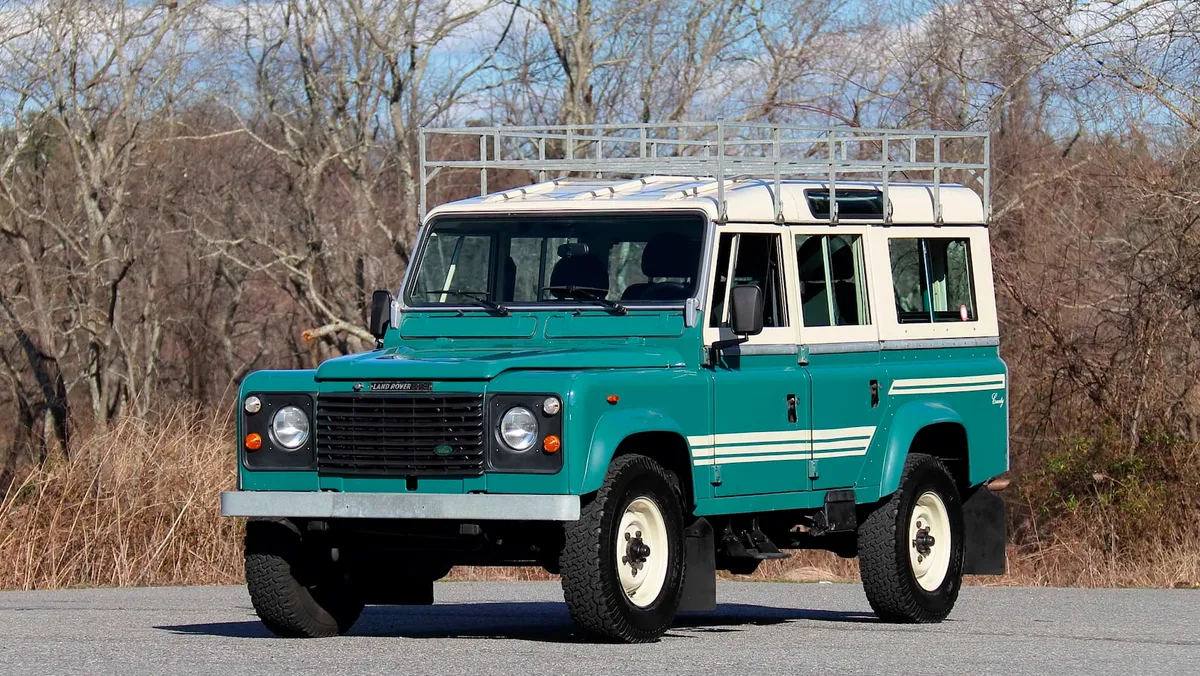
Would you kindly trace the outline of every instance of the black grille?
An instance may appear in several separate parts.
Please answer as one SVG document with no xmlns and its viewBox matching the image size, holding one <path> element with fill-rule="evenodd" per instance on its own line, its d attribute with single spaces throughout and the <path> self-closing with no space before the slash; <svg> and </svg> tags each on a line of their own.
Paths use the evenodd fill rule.
<svg viewBox="0 0 1200 676">
<path fill-rule="evenodd" d="M 317 398 L 316 439 L 319 472 L 341 475 L 479 475 L 483 472 L 485 448 L 483 394 L 322 394 Z M 449 446 L 452 451 L 440 456 L 434 449 L 440 446 Z"/>
</svg>

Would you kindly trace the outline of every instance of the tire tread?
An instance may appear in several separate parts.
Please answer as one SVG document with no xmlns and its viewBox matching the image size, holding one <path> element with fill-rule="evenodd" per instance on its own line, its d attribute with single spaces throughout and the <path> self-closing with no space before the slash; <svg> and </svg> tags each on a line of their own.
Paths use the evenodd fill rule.
<svg viewBox="0 0 1200 676">
<path fill-rule="evenodd" d="M 636 628 L 620 611 L 623 591 L 614 576 L 605 575 L 602 568 L 605 564 L 601 555 L 602 521 L 606 509 L 614 498 L 613 489 L 620 484 L 620 476 L 631 471 L 647 471 L 655 474 L 668 486 L 678 501 L 679 495 L 678 480 L 656 462 L 644 456 L 631 454 L 618 457 L 611 462 L 602 487 L 582 509 L 580 519 L 565 525 L 565 542 L 559 561 L 563 593 L 571 617 L 584 632 L 596 638 L 625 643 L 641 643 L 653 641 L 669 628 L 670 622 L 649 632 Z M 679 587 L 683 588 L 684 581 L 681 575 Z"/>
<path fill-rule="evenodd" d="M 896 543 L 899 511 L 903 502 L 902 490 L 915 468 L 929 463 L 949 478 L 949 473 L 943 463 L 935 457 L 926 454 L 912 453 L 907 458 L 898 490 L 886 501 L 876 507 L 859 527 L 858 552 L 862 584 L 870 606 L 882 621 L 892 623 L 937 623 L 945 618 L 945 614 L 932 612 L 919 602 L 908 580 L 910 573 L 907 561 L 896 555 Z M 956 583 L 951 591 L 950 606 L 957 596 L 960 585 Z"/>
</svg>

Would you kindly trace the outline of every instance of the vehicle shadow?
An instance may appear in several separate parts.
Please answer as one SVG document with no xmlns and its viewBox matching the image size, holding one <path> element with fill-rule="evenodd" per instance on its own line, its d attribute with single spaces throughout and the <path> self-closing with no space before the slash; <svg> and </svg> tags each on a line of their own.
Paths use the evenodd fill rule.
<svg viewBox="0 0 1200 676">
<path fill-rule="evenodd" d="M 350 632 L 350 636 L 421 638 L 479 638 L 514 639 L 547 642 L 577 643 L 589 641 L 573 624 L 563 603 L 545 601 L 438 604 L 431 606 L 368 606 Z M 742 604 L 719 604 L 716 611 L 680 614 L 668 636 L 681 637 L 708 632 L 733 632 L 756 626 L 776 625 L 796 621 L 813 621 L 855 623 L 872 623 L 878 620 L 870 613 L 781 608 Z M 183 635 L 200 635 L 234 638 L 272 638 L 272 634 L 257 620 L 160 626 L 156 629 Z"/>
</svg>

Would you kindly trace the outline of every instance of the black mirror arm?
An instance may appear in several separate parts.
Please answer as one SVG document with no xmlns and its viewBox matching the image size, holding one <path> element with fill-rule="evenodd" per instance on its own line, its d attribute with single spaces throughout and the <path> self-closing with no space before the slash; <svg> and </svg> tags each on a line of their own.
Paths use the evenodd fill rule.
<svg viewBox="0 0 1200 676">
<path fill-rule="evenodd" d="M 749 341 L 750 336 L 741 336 L 736 338 L 719 340 L 711 344 L 710 349 L 710 355 L 709 362 L 715 364 L 718 360 L 719 356 L 722 351 L 728 348 L 743 344 Z"/>
</svg>

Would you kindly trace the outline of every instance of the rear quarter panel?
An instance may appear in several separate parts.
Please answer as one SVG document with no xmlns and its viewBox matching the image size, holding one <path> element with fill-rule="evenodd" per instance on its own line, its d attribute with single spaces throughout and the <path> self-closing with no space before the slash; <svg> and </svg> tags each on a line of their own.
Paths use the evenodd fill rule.
<svg viewBox="0 0 1200 676">
<path fill-rule="evenodd" d="M 996 347 L 888 350 L 881 353 L 886 380 L 882 389 L 886 410 L 856 486 L 860 503 L 875 500 L 891 494 L 898 487 L 901 472 L 913 439 L 922 428 L 936 423 L 958 423 L 965 428 L 968 446 L 969 484 L 977 485 L 1007 471 L 1009 462 L 1007 369 Z"/>
</svg>

